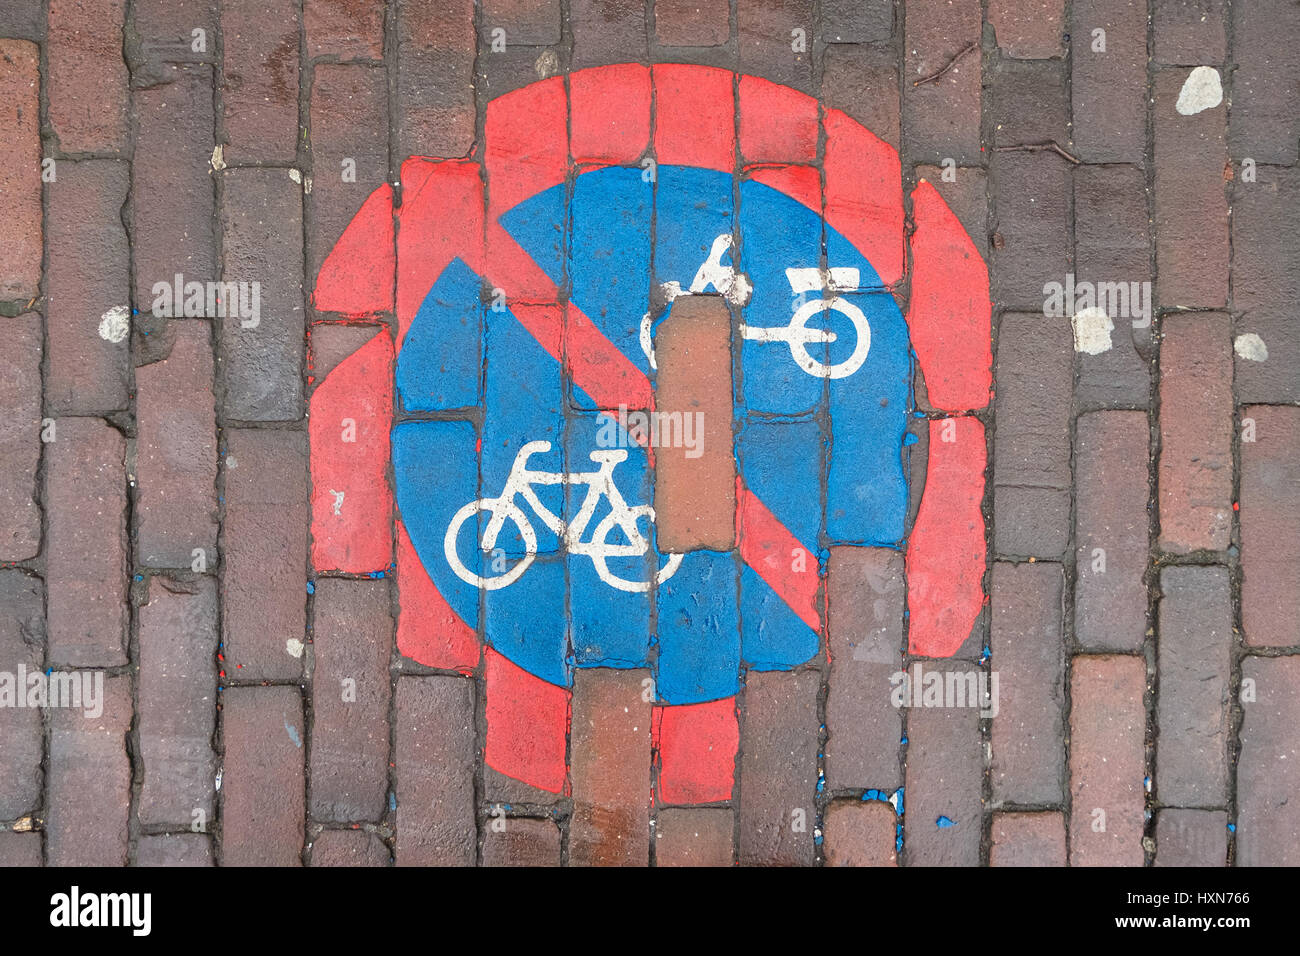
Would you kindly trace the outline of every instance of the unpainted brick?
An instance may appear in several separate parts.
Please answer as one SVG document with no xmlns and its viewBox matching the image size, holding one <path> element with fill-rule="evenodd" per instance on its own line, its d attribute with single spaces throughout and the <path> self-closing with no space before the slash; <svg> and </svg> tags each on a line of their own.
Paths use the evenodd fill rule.
<svg viewBox="0 0 1300 956">
<path fill-rule="evenodd" d="M 819 676 L 816 672 L 748 672 L 743 693 L 743 719 L 741 730 L 739 838 L 738 857 L 741 865 L 809 866 L 814 862 L 815 788 L 817 780 L 817 700 Z"/>
<path fill-rule="evenodd" d="M 1242 578 L 1242 620 L 1244 641 L 1251 646 L 1293 646 L 1300 643 L 1300 409 L 1282 406 L 1251 406 L 1241 409 L 1243 440 L 1241 445 L 1240 510 Z M 1245 428 L 1253 428 L 1253 441 L 1244 441 Z"/>
<path fill-rule="evenodd" d="M 324 830 L 313 840 L 310 862 L 313 867 L 354 867 L 358 866 L 381 867 L 390 865 L 391 857 L 389 849 L 375 833 L 360 829 L 356 830 Z"/>
<path fill-rule="evenodd" d="M 125 0 L 50 0 L 46 40 L 48 115 L 60 149 L 66 153 L 119 153 L 127 146 L 127 105 L 128 71 L 122 55 Z"/>
<path fill-rule="evenodd" d="M 140 836 L 136 853 L 136 866 L 145 867 L 210 867 L 214 865 L 211 837 L 202 833 L 174 833 L 170 834 Z"/>
<path fill-rule="evenodd" d="M 1294 796 L 1300 788 L 1300 741 L 1294 729 L 1300 725 L 1300 696 L 1295 692 L 1300 683 L 1300 655 L 1275 658 L 1247 657 L 1242 663 L 1243 706 L 1244 718 L 1241 727 L 1241 750 L 1237 768 L 1237 866 L 1294 866 L 1300 863 L 1300 849 L 1293 836 L 1300 831 L 1300 803 Z M 1253 693 L 1250 701 L 1245 700 L 1247 685 Z"/>
<path fill-rule="evenodd" d="M 35 43 L 17 39 L 0 39 L 0 110 L 0 124 L 7 132 L 0 144 L 0 191 L 5 197 L 7 218 L 6 241 L 0 248 L 0 300 L 30 300 L 38 294 L 41 277 L 42 242 L 40 109 L 39 48 Z"/>
<path fill-rule="evenodd" d="M 1147 140 L 1147 3 L 1143 0 L 1077 0 L 1071 4 L 1071 85 L 1075 154 L 1085 163 L 1143 163 Z M 1099 49 L 1104 39 L 1104 53 Z"/>
<path fill-rule="evenodd" d="M 494 817 L 485 824 L 483 836 L 482 865 L 489 867 L 559 867 L 561 860 L 561 835 L 555 821 L 548 819 Z"/>
<path fill-rule="evenodd" d="M 1066 865 L 1066 833 L 1063 815 L 1058 812 L 1039 812 L 1033 813 L 1006 812 L 993 814 L 989 865 L 996 867 L 1060 867 Z"/>
<path fill-rule="evenodd" d="M 37 556 L 41 542 L 41 510 L 37 500 L 37 471 L 41 456 L 41 367 L 43 348 L 42 322 L 39 315 L 30 314 L 4 320 L 9 337 L 0 359 L 0 407 L 6 410 L 0 418 L 0 561 L 21 561 Z"/>
<path fill-rule="evenodd" d="M 974 707 L 923 706 L 910 708 L 907 716 L 906 823 L 904 858 L 908 866 L 976 866 L 979 862 L 983 807 L 981 792 L 983 773 L 983 748 L 979 728 L 979 709 Z M 924 661 L 925 670 L 941 671 L 969 669 L 970 663 Z"/>
<path fill-rule="evenodd" d="M 826 808 L 824 825 L 825 833 L 824 849 L 826 865 L 844 867 L 897 866 L 896 835 L 897 818 L 893 807 L 886 802 L 836 800 Z"/>
<path fill-rule="evenodd" d="M 1154 865 L 1181 867 L 1224 867 L 1227 859 L 1228 817 L 1226 811 L 1166 808 L 1156 814 L 1156 851 Z"/>
<path fill-rule="evenodd" d="M 299 4 L 290 0 L 222 0 L 221 15 L 224 80 L 222 92 L 227 162 L 295 162 L 298 139 L 299 33 Z"/>
<path fill-rule="evenodd" d="M 905 7 L 903 89 L 903 135 L 906 154 L 919 160 L 936 164 L 951 157 L 960 165 L 976 165 L 984 159 L 980 146 L 981 78 L 981 6 L 978 0 L 920 0 Z M 952 64 L 940 78 L 917 85 Z"/>
<path fill-rule="evenodd" d="M 224 741 L 222 823 L 222 863 L 226 866 L 300 866 L 305 822 L 304 742 L 306 734 L 301 693 L 296 686 L 227 687 L 222 694 L 222 732 Z"/>
<path fill-rule="evenodd" d="M 5 693 L 17 695 L 0 708 L 0 820 L 14 820 L 38 809 L 41 799 L 44 727 L 40 708 L 28 706 L 28 683 L 19 674 L 40 674 L 43 670 L 45 626 L 43 601 L 44 591 L 40 579 L 16 569 L 0 570 L 0 671 L 7 672 L 5 683 L 14 682 Z"/>
</svg>

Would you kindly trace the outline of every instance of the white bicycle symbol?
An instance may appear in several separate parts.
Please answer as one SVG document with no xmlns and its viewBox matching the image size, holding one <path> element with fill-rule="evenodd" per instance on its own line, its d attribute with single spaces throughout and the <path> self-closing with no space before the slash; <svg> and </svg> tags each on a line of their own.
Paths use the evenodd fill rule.
<svg viewBox="0 0 1300 956">
<path fill-rule="evenodd" d="M 629 455 L 626 449 L 592 451 L 589 457 L 601 467 L 594 472 L 566 474 L 528 469 L 527 460 L 533 454 L 545 454 L 553 448 L 549 441 L 532 441 L 519 449 L 500 497 L 473 500 L 458 510 L 451 520 L 444 539 L 445 556 L 452 570 L 466 583 L 486 591 L 507 587 L 521 577 L 536 558 L 538 536 L 527 513 L 514 500 L 521 496 L 547 528 L 561 537 L 569 553 L 589 556 L 601 580 L 611 587 L 631 593 L 646 592 L 651 582 L 621 578 L 609 570 L 609 558 L 639 558 L 651 551 L 648 539 L 639 531 L 638 522 L 643 516 L 654 524 L 654 509 L 649 505 L 629 506 L 614 482 L 613 469 Z M 481 550 L 491 553 L 507 520 L 516 524 L 525 547 L 525 557 L 503 574 L 486 577 L 476 575 L 460 560 L 457 543 L 462 526 L 481 511 L 490 514 L 481 539 Z M 589 489 L 579 511 L 567 525 L 539 500 L 533 485 L 586 485 Z M 608 499 L 611 512 L 598 523 L 589 542 L 581 539 L 602 497 Z M 657 584 L 673 576 L 684 555 L 672 553 L 654 576 Z M 609 543 L 608 539 L 615 528 L 623 533 L 626 544 Z"/>
</svg>

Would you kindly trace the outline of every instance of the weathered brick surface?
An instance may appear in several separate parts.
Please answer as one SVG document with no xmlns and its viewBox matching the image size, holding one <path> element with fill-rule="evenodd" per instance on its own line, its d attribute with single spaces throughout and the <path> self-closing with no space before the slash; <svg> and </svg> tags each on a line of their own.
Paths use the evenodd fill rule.
<svg viewBox="0 0 1300 956">
<path fill-rule="evenodd" d="M 42 711 L 37 707 L 27 707 L 27 680 L 18 681 L 19 667 L 28 675 L 44 670 L 44 591 L 40 580 L 15 569 L 0 571 L 0 671 L 5 671 L 16 685 L 5 692 L 21 696 L 0 708 L 0 820 L 14 820 L 37 809 L 41 802 L 43 736 Z"/>
<path fill-rule="evenodd" d="M 1300 123 L 1294 105 L 1300 94 L 1300 59 L 1296 55 L 1295 34 L 1300 28 L 1300 8 L 1286 0 L 1259 0 L 1253 3 L 1232 3 L 1233 104 L 1230 134 L 1233 157 L 1251 156 L 1258 163 L 1294 164 L 1297 158 Z"/>
<path fill-rule="evenodd" d="M 862 124 L 878 137 L 896 148 L 899 144 L 900 128 L 898 80 L 896 66 L 891 51 L 883 47 L 845 44 L 828 47 L 824 55 L 821 92 L 823 101 L 828 107 L 841 110 Z"/>
<path fill-rule="evenodd" d="M 1147 149 L 1147 3 L 1140 0 L 1079 0 L 1071 5 L 1070 21 L 1074 142 L 1079 159 L 1088 163 L 1142 163 Z M 1104 30 L 1105 52 L 1095 49 L 1100 39 L 1095 30 Z"/>
<path fill-rule="evenodd" d="M 1230 542 L 1232 510 L 1232 363 L 1229 319 L 1222 314 L 1169 315 L 1165 318 L 1160 360 L 1161 438 L 1158 480 L 1159 489 L 1160 547 L 1170 552 L 1185 553 L 1202 549 L 1223 550 Z"/>
<path fill-rule="evenodd" d="M 1066 865 L 1066 831 L 1063 814 L 1056 812 L 1022 813 L 1004 813 L 993 814 L 989 862 L 991 866 L 1014 867 L 1046 867 Z"/>
<path fill-rule="evenodd" d="M 661 811 L 656 818 L 654 850 L 656 866 L 723 867 L 733 866 L 734 812 L 726 808 L 682 808 Z"/>
<path fill-rule="evenodd" d="M 1244 718 L 1241 730 L 1241 750 L 1237 770 L 1237 865 L 1258 866 L 1293 866 L 1300 862 L 1300 851 L 1293 836 L 1300 830 L 1300 802 L 1294 797 L 1300 787 L 1300 742 L 1294 730 L 1300 723 L 1300 695 L 1295 694 L 1300 682 L 1300 657 L 1293 656 L 1270 659 L 1247 657 L 1242 664 L 1242 682 L 1253 681 L 1254 701 L 1243 702 Z"/>
<path fill-rule="evenodd" d="M 44 39 L 46 22 L 44 4 L 38 0 L 0 0 L 0 8 L 5 26 L 4 33 L 6 37 L 37 41 Z"/>
<path fill-rule="evenodd" d="M 813 0 L 736 0 L 736 17 L 740 72 L 761 76 L 806 92 L 812 92 L 813 74 L 813 53 L 817 24 Z"/>
<path fill-rule="evenodd" d="M 474 793 L 475 737 L 474 714 L 474 686 L 468 679 L 457 677 L 402 677 L 397 683 L 396 777 L 397 781 L 396 864 L 403 866 L 473 866 L 476 856 Z"/>
<path fill-rule="evenodd" d="M 994 27 L 999 48 L 1009 57 L 1041 59 L 1062 55 L 1062 19 L 1065 5 L 1064 0 L 1033 0 L 1029 3 L 1018 0 L 990 0 L 988 8 L 988 21 Z"/>
<path fill-rule="evenodd" d="M 46 543 L 48 603 L 49 662 L 54 665 L 89 666 L 113 666 L 126 663 L 126 588 L 127 574 L 125 440 L 111 425 L 96 419 L 66 418 L 55 422 L 57 439 L 46 446 L 45 500 L 50 511 Z"/>
<path fill-rule="evenodd" d="M 1247 406 L 1241 412 L 1243 432 L 1253 424 L 1254 441 L 1241 442 L 1240 506 L 1243 640 L 1253 646 L 1289 646 L 1300 644 L 1300 408 L 1273 406 Z"/>
<path fill-rule="evenodd" d="M 359 59 L 378 60 L 383 59 L 384 17 L 384 6 L 371 3 L 366 0 L 304 0 L 303 13 L 307 52 L 310 57 L 337 56 L 345 60 Z"/>
<path fill-rule="evenodd" d="M 414 155 L 453 157 L 467 155 L 474 137 L 476 119 L 472 86 L 476 45 L 473 0 L 406 0 L 398 5 L 396 26 L 397 72 L 396 120 L 399 128 L 398 156 Z"/>
<path fill-rule="evenodd" d="M 215 821 L 214 803 L 216 698 L 217 677 L 215 661 L 218 639 L 216 586 L 211 576 L 184 583 L 156 575 L 148 582 L 148 602 L 139 609 L 138 727 L 144 778 L 137 807 L 142 824 L 190 829 L 196 824 L 206 831 Z"/>
<path fill-rule="evenodd" d="M 654 5 L 654 26 L 658 43 L 668 46 L 702 47 L 722 45 L 728 41 L 730 30 L 729 4 L 723 0 L 664 0 Z"/>
<path fill-rule="evenodd" d="M 981 792 L 983 773 L 983 747 L 979 732 L 979 709 L 970 707 L 924 706 L 909 708 L 907 719 L 908 747 L 907 751 L 904 860 L 908 866 L 973 866 L 979 863 L 983 807 Z M 970 668 L 969 664 L 925 662 L 931 670 Z"/>
<path fill-rule="evenodd" d="M 559 41 L 561 8 L 559 0 L 483 0 L 482 5 L 484 27 L 488 31 L 498 27 L 505 30 L 505 43 L 519 45 L 548 45 Z"/>
<path fill-rule="evenodd" d="M 227 162 L 271 162 L 292 163 L 296 157 L 298 134 L 299 32 L 299 4 L 286 0 L 222 0 L 222 27 L 224 82 L 222 90 Z"/>
<path fill-rule="evenodd" d="M 1006 147 L 1054 141 L 1066 147 L 1070 139 L 1069 118 L 1070 107 L 1063 61 L 1029 61 L 1003 60 L 991 74 L 992 83 L 985 109 L 992 123 L 992 136 L 995 147 Z"/>
<path fill-rule="evenodd" d="M 749 672 L 743 693 L 743 717 L 741 729 L 739 839 L 738 858 L 741 865 L 810 865 L 814 859 L 815 788 L 817 779 L 817 694 L 819 679 L 816 673 Z"/>
<path fill-rule="evenodd" d="M 391 865 L 391 854 L 389 849 L 375 833 L 362 830 L 327 830 L 320 833 L 313 841 L 310 862 L 314 867 L 348 867 L 363 866 L 370 867 Z"/>
<path fill-rule="evenodd" d="M 824 849 L 826 866 L 862 867 L 867 866 L 897 866 L 896 835 L 896 814 L 892 806 L 880 801 L 855 801 L 840 800 L 830 803 L 825 812 L 824 828 L 825 832 Z"/>
<path fill-rule="evenodd" d="M 41 456 L 41 367 L 43 348 L 42 322 L 39 315 L 29 314 L 5 321 L 9 337 L 6 349 L 0 355 L 0 407 L 7 411 L 0 419 L 0 560 L 19 561 L 34 557 L 39 552 L 41 535 L 41 511 L 37 499 L 37 470 Z"/>
<path fill-rule="evenodd" d="M 125 0 L 51 0 L 48 8 L 47 53 L 49 120 L 61 150 L 66 153 L 118 153 L 127 147 L 127 95 L 128 73 L 122 54 Z"/>
<path fill-rule="evenodd" d="M 316 583 L 312 653 L 314 659 L 310 805 L 312 820 L 324 822 L 377 822 L 383 810 L 388 784 L 389 705 L 390 699 L 389 656 L 393 638 L 387 581 L 360 581 L 321 579 Z"/>
<path fill-rule="evenodd" d="M 161 74 L 164 63 L 211 61 L 215 58 L 219 0 L 137 0 L 132 4 L 130 28 L 135 36 L 128 39 L 128 61 L 134 73 L 154 79 Z"/>
<path fill-rule="evenodd" d="M 573 36 L 573 49 L 571 63 L 574 69 L 619 62 L 642 62 L 647 49 L 646 9 L 638 0 L 572 0 L 569 6 L 569 26 Z"/>
<path fill-rule="evenodd" d="M 1068 229 L 1070 168 L 1064 159 L 1049 152 L 1000 152 L 994 154 L 989 170 L 994 195 L 995 235 L 990 260 L 992 298 L 1001 305 L 1040 311 L 1044 304 L 1044 284 L 1049 281 L 1064 283 L 1072 261 L 1070 238 Z"/>
<path fill-rule="evenodd" d="M 558 867 L 561 861 L 561 834 L 555 822 L 549 819 L 511 818 L 495 818 L 483 829 L 482 865 L 492 867 Z"/>
<path fill-rule="evenodd" d="M 1146 667 L 1142 658 L 1129 656 L 1076 656 L 1071 663 L 1070 764 L 1071 810 L 1069 825 L 1070 863 L 1075 866 L 1142 866 L 1144 859 L 1142 844 L 1144 800 L 1144 748 Z"/>
<path fill-rule="evenodd" d="M 274 430 L 231 429 L 225 430 L 225 518 L 222 534 L 223 560 L 223 636 L 228 679 L 297 679 L 302 673 L 301 642 L 305 640 L 307 523 L 306 442 L 303 433 Z"/>
<path fill-rule="evenodd" d="M 1197 866 L 1224 867 L 1227 859 L 1228 817 L 1225 811 L 1168 808 L 1160 810 L 1156 816 L 1156 846 L 1155 865 L 1181 867 Z"/>
<path fill-rule="evenodd" d="M 227 687 L 222 695 L 222 735 L 224 747 L 222 794 L 222 864 L 228 866 L 298 866 L 301 862 L 305 821 L 304 745 L 306 736 L 301 693 L 297 687 Z"/>
<path fill-rule="evenodd" d="M 136 865 L 142 867 L 209 867 L 214 865 L 211 839 L 204 833 L 176 833 L 140 837 L 136 855 Z"/>
<path fill-rule="evenodd" d="M 977 0 L 923 0 L 908 5 L 904 22 L 903 113 L 905 153 L 933 164 L 952 157 L 960 165 L 977 163 L 982 159 L 980 144 L 981 70 L 979 41 L 981 36 L 981 8 Z M 948 66 L 957 57 L 957 62 L 940 78 L 917 85 L 917 81 L 926 79 Z"/>
<path fill-rule="evenodd" d="M 0 248 L 0 300 L 30 300 L 37 295 L 41 278 L 42 239 L 40 118 L 39 109 L 39 49 L 36 44 L 22 40 L 0 39 L 0 113 L 0 123 L 7 132 L 0 145 L 0 191 L 5 196 L 9 224 L 5 243 Z"/>
<path fill-rule="evenodd" d="M 41 835 L 35 832 L 22 832 L 0 831 L 0 867 L 6 868 L 29 867 L 40 867 L 42 863 Z"/>
<path fill-rule="evenodd" d="M 1220 64 L 1226 57 L 1225 0 L 1156 0 L 1152 5 L 1152 16 L 1154 44 L 1154 58 L 1157 63 L 1194 66 Z"/>
</svg>

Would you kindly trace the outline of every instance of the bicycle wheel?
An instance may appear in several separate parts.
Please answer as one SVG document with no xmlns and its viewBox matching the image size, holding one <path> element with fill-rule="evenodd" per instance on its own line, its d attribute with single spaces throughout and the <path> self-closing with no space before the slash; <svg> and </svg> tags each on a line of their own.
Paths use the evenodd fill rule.
<svg viewBox="0 0 1300 956">
<path fill-rule="evenodd" d="M 644 557 L 650 548 L 648 539 L 635 528 L 635 520 L 643 514 L 653 519 L 649 506 L 641 506 L 644 510 L 637 508 L 630 509 L 633 515 L 631 532 L 618 520 L 619 516 L 611 512 L 600 522 L 593 534 L 588 550 L 584 551 L 591 559 L 601 580 L 610 586 L 629 593 L 643 593 L 649 590 L 649 581 L 629 580 L 613 573 L 607 565 L 610 557 Z M 666 580 L 677 570 L 683 556 L 673 553 L 655 575 L 656 584 Z M 631 543 L 627 545 L 611 545 L 607 543 L 608 536 L 617 527 Z"/>
<path fill-rule="evenodd" d="M 499 499 L 478 499 L 467 504 L 457 511 L 449 524 L 444 540 L 444 553 L 449 565 L 457 576 L 467 583 L 482 590 L 495 590 L 508 586 L 518 580 L 536 558 L 537 538 L 528 516 L 512 501 L 503 501 Z M 501 575 L 480 576 L 471 571 L 460 559 L 458 544 L 462 527 L 481 512 L 500 516 L 516 525 L 525 545 L 525 557 Z M 486 555 L 477 539 L 477 521 L 473 525 L 473 546 Z"/>
</svg>

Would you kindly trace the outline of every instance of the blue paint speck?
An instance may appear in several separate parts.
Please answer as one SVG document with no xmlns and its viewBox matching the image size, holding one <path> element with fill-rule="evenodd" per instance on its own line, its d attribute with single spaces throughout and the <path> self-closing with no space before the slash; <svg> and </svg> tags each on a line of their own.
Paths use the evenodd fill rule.
<svg viewBox="0 0 1300 956">
<path fill-rule="evenodd" d="M 956 823 L 946 816 L 940 816 L 936 821 L 936 826 L 942 829 L 955 827 Z"/>
</svg>

